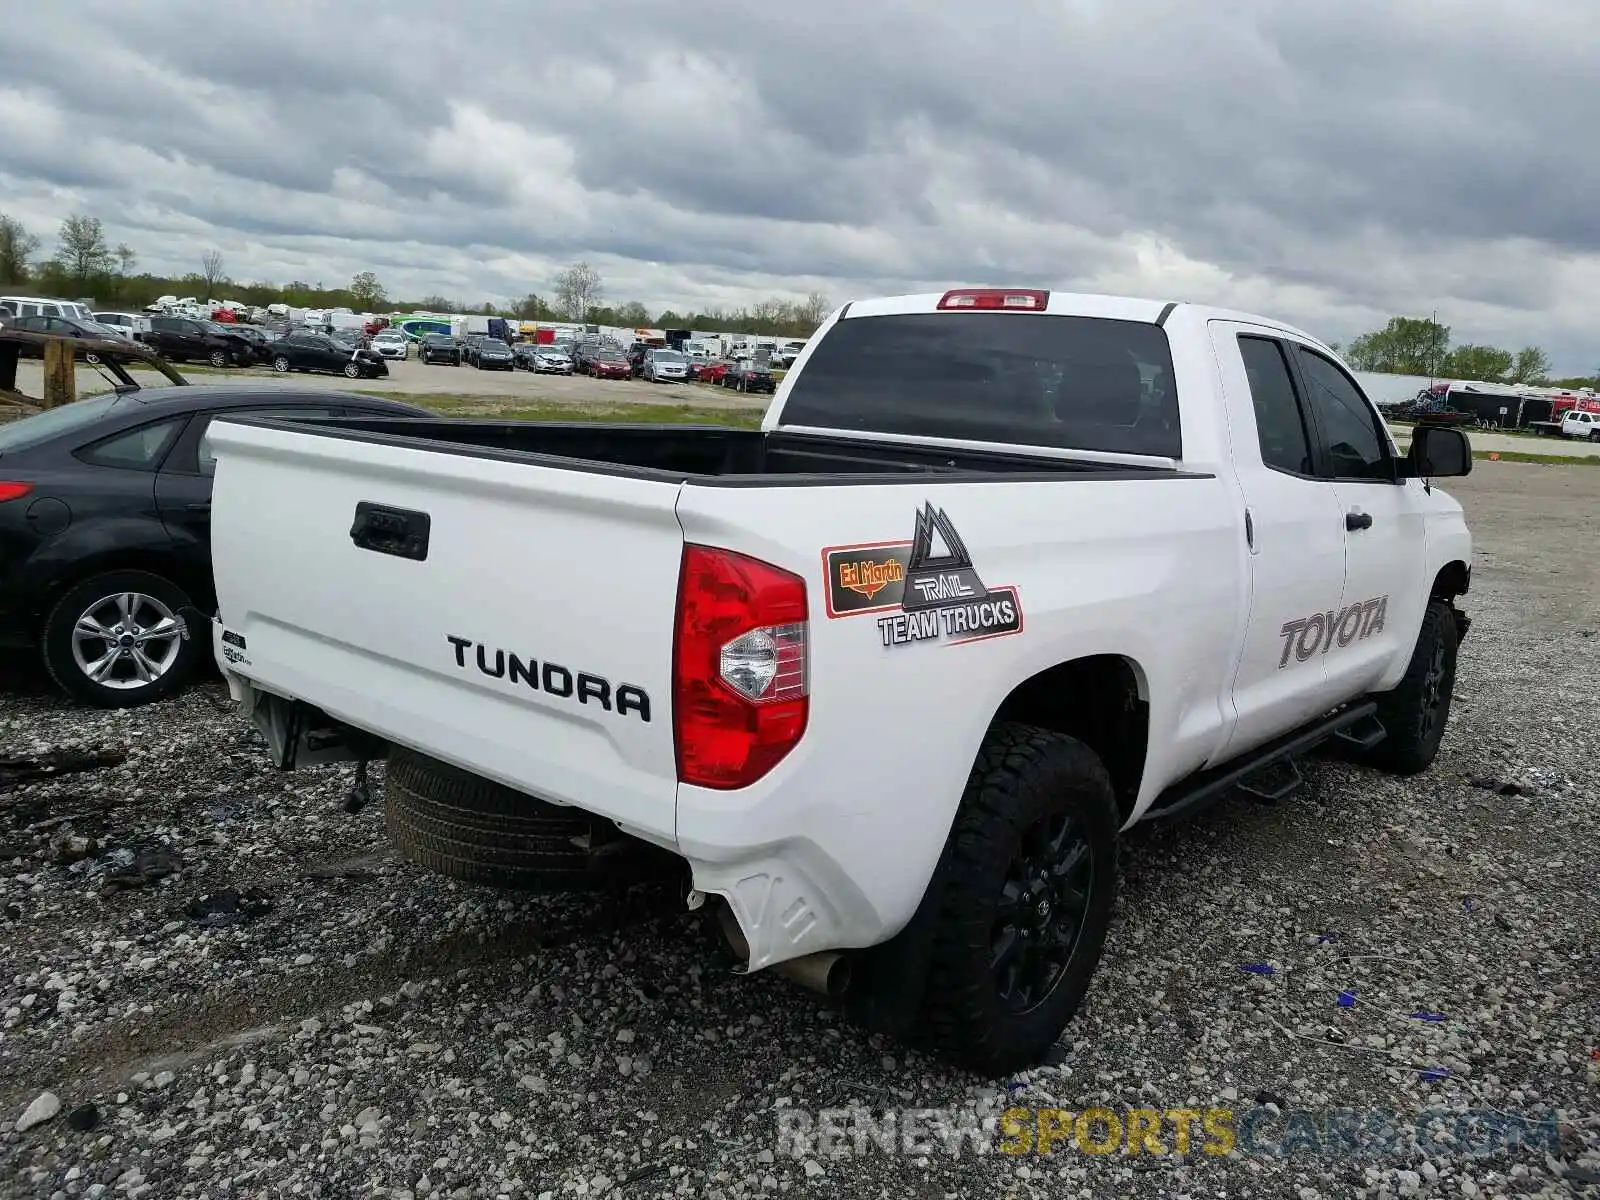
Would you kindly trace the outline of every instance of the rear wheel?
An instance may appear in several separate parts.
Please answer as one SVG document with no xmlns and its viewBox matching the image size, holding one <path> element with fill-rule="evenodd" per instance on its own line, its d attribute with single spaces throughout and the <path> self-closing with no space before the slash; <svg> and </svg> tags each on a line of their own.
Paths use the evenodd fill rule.
<svg viewBox="0 0 1600 1200">
<path fill-rule="evenodd" d="M 229 358 L 225 351 L 218 349 L 210 352 L 208 360 L 210 365 L 215 368 L 223 368 L 229 365 Z"/>
<path fill-rule="evenodd" d="M 390 839 L 403 857 L 431 870 L 469 883 L 539 892 L 585 891 L 634 882 L 646 875 L 679 867 L 679 859 L 619 833 L 612 824 L 576 809 L 548 803 L 397 745 L 389 754 L 385 787 L 385 816 Z"/>
<path fill-rule="evenodd" d="M 1026 725 L 1000 722 L 991 728 L 974 763 L 948 842 L 949 866 L 943 882 L 921 1019 L 924 1034 L 947 1058 L 988 1074 L 1002 1074 L 1039 1063 L 1079 1007 L 1103 948 L 1117 888 L 1118 811 L 1109 775 L 1095 753 L 1074 738 Z"/>
<path fill-rule="evenodd" d="M 348 378 L 355 379 L 361 377 L 362 369 L 359 363 L 352 361 L 346 363 L 343 368 L 343 374 Z"/>
<path fill-rule="evenodd" d="M 280 355 L 273 359 L 273 367 L 274 371 L 281 374 L 290 372 L 290 362 L 287 357 Z"/>
<path fill-rule="evenodd" d="M 201 647 L 185 624 L 184 611 L 193 607 L 188 595 L 169 580 L 149 572 L 125 570 L 96 575 L 72 587 L 60 598 L 45 621 L 41 651 L 48 672 L 61 691 L 78 701 L 108 708 L 131 707 L 167 698 L 187 682 L 202 658 Z"/>
</svg>

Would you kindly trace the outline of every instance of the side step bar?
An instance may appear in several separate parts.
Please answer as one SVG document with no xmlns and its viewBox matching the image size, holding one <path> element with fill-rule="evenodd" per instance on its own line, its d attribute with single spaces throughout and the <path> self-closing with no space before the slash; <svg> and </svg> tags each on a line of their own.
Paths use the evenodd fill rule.
<svg viewBox="0 0 1600 1200">
<path fill-rule="evenodd" d="M 1147 812 L 1145 820 L 1168 819 L 1190 813 L 1220 799 L 1266 767 L 1289 760 L 1333 738 L 1362 747 L 1374 745 L 1385 735 L 1373 701 L 1363 701 L 1330 714 L 1262 746 L 1229 763 L 1201 771 L 1165 790 Z M 1292 792 L 1299 782 L 1298 770 L 1294 771 L 1289 785 L 1272 789 L 1251 789 L 1254 797 L 1270 804 Z"/>
</svg>

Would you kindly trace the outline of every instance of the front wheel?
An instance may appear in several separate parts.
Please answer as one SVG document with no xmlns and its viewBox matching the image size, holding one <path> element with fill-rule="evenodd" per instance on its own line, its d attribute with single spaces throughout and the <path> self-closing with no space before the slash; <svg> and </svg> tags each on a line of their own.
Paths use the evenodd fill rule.
<svg viewBox="0 0 1600 1200">
<path fill-rule="evenodd" d="M 1588 440 L 1592 442 L 1600 442 L 1600 430 L 1592 430 L 1588 436 Z"/>
<path fill-rule="evenodd" d="M 1074 738 L 1028 725 L 998 722 L 987 734 L 971 772 L 947 843 L 948 869 L 944 875 L 921 1018 L 923 1035 L 948 1059 L 988 1075 L 1004 1074 L 1040 1063 L 1080 1005 L 1103 949 L 1116 894 L 1119 815 L 1111 781 L 1097 754 Z"/>
<path fill-rule="evenodd" d="M 361 377 L 362 369 L 358 363 L 352 361 L 345 364 L 343 368 L 343 373 L 347 378 L 356 379 Z"/>
<path fill-rule="evenodd" d="M 280 355 L 273 359 L 273 368 L 276 373 L 285 374 L 290 371 L 290 363 L 288 358 Z"/>
<path fill-rule="evenodd" d="M 229 365 L 229 357 L 225 352 L 219 349 L 211 352 L 208 358 L 209 364 L 214 368 L 224 368 Z"/>
<path fill-rule="evenodd" d="M 1451 704 L 1458 649 L 1458 628 L 1451 605 L 1437 600 L 1429 602 L 1407 671 L 1395 689 L 1376 696 L 1377 716 L 1387 735 L 1362 757 L 1371 765 L 1398 775 L 1414 775 L 1427 769 L 1435 759 L 1446 727 Z"/>
<path fill-rule="evenodd" d="M 105 708 L 127 708 L 167 698 L 186 682 L 202 659 L 201 644 L 186 626 L 184 612 L 193 606 L 187 594 L 169 580 L 145 571 L 112 571 L 87 579 L 68 590 L 51 610 L 43 629 L 42 655 L 49 674 L 60 690 L 73 699 Z"/>
</svg>

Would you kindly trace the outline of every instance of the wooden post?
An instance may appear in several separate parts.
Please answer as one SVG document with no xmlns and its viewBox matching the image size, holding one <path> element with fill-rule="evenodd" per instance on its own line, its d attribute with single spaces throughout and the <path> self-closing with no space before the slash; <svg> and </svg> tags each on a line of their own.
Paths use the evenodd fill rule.
<svg viewBox="0 0 1600 1200">
<path fill-rule="evenodd" d="M 42 407 L 48 409 L 72 403 L 77 399 L 76 390 L 74 348 L 67 340 L 53 340 L 45 343 L 43 350 L 44 376 L 43 401 Z"/>
</svg>

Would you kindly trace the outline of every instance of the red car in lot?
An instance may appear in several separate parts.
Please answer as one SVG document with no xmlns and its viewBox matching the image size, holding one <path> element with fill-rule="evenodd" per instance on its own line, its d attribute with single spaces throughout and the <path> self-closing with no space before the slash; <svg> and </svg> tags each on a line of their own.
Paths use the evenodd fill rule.
<svg viewBox="0 0 1600 1200">
<path fill-rule="evenodd" d="M 700 381 L 715 384 L 720 384 L 723 377 L 727 372 L 731 364 L 719 361 L 698 364 L 691 368 L 693 376 Z"/>
<path fill-rule="evenodd" d="M 599 378 L 616 378 L 627 379 L 632 377 L 632 368 L 625 355 L 619 351 L 607 349 L 598 352 L 593 356 L 590 373 Z"/>
</svg>

